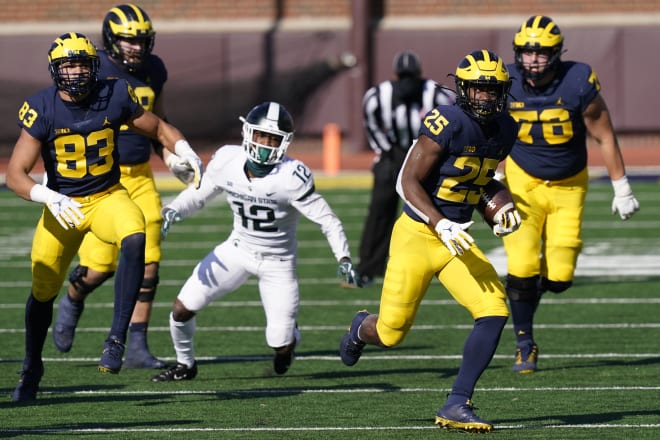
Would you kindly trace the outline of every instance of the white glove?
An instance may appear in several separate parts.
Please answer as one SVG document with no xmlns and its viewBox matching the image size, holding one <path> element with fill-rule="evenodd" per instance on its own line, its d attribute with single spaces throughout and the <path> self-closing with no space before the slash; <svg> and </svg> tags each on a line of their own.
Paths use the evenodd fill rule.
<svg viewBox="0 0 660 440">
<path fill-rule="evenodd" d="M 466 230 L 475 222 L 471 221 L 464 223 L 459 223 L 453 222 L 445 218 L 444 218 L 436 224 L 435 229 L 438 234 L 445 245 L 454 256 L 463 254 L 465 250 L 469 249 L 474 240 Z"/>
<path fill-rule="evenodd" d="M 81 210 L 79 209 L 82 205 L 78 202 L 65 195 L 50 189 L 40 184 L 35 184 L 30 191 L 30 196 L 31 200 L 37 202 L 45 204 L 52 214 L 64 229 L 74 228 L 79 225 L 85 217 Z"/>
<path fill-rule="evenodd" d="M 521 217 L 518 211 L 514 207 L 514 209 L 502 212 L 498 217 L 498 223 L 495 224 L 492 229 L 495 236 L 502 237 L 507 235 L 515 231 L 520 227 L 521 223 Z"/>
<path fill-rule="evenodd" d="M 612 203 L 612 214 L 618 213 L 623 220 L 630 218 L 633 214 L 639 210 L 639 204 L 633 193 L 626 176 L 625 175 L 621 178 L 616 180 L 612 180 L 612 184 L 614 191 L 614 197 Z"/>
<path fill-rule="evenodd" d="M 196 189 L 199 189 L 203 172 L 203 163 L 199 157 L 192 149 L 187 141 L 183 140 L 178 140 L 175 144 L 175 153 L 180 159 L 180 163 L 183 164 L 191 169 L 193 173 L 193 177 L 192 181 L 194 184 Z"/>
<path fill-rule="evenodd" d="M 191 183 L 195 177 L 195 173 L 193 169 L 186 163 L 182 161 L 180 157 L 173 153 L 170 153 L 165 161 L 166 164 L 175 177 L 176 177 L 183 183 L 187 185 Z"/>
<path fill-rule="evenodd" d="M 181 215 L 175 210 L 166 206 L 163 208 L 161 213 L 163 218 L 163 222 L 161 228 L 161 235 L 162 239 L 165 239 L 170 228 L 173 223 L 181 221 L 182 219 Z"/>
<path fill-rule="evenodd" d="M 349 286 L 358 287 L 364 287 L 360 284 L 358 275 L 356 271 L 353 267 L 352 261 L 347 257 L 343 257 L 340 261 L 339 266 L 337 270 L 337 275 L 342 278 L 345 283 Z"/>
</svg>

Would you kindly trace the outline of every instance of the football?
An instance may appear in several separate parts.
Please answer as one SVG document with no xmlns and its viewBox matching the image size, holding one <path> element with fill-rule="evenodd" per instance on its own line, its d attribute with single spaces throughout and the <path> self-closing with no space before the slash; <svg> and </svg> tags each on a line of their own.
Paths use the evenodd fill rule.
<svg viewBox="0 0 660 440">
<path fill-rule="evenodd" d="M 489 183 L 482 188 L 482 192 L 476 208 L 487 224 L 492 227 L 497 223 L 497 219 L 505 212 L 515 208 L 513 198 L 507 187 L 501 182 L 493 178 Z"/>
</svg>

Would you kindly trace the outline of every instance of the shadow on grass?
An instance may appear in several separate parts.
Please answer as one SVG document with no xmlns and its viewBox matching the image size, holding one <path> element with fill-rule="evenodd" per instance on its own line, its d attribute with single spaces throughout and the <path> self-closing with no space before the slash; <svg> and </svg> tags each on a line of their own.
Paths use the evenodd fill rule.
<svg viewBox="0 0 660 440">
<path fill-rule="evenodd" d="M 652 275 L 629 275 L 621 276 L 613 275 L 611 276 L 585 277 L 585 276 L 576 277 L 573 282 L 573 286 L 585 286 L 596 287 L 600 285 L 609 286 L 614 283 L 628 284 L 643 283 L 656 283 L 660 282 L 660 276 Z"/>
<path fill-rule="evenodd" d="M 648 357 L 650 358 L 645 358 L 629 360 L 600 360 L 588 361 L 577 364 L 564 365 L 552 367 L 547 367 L 543 366 L 539 369 L 539 373 L 546 371 L 554 371 L 578 369 L 589 368 L 621 367 L 633 367 L 637 366 L 644 367 L 660 365 L 660 357 Z"/>
<path fill-rule="evenodd" d="M 508 419 L 504 419 L 494 420 L 494 422 L 502 424 L 518 424 L 526 422 L 540 422 L 526 427 L 527 428 L 539 428 L 564 424 L 569 425 L 598 424 L 612 423 L 621 420 L 626 417 L 639 417 L 660 416 L 660 409 L 655 410 L 629 411 L 617 411 L 597 413 L 579 414 L 549 415 L 542 415 L 531 417 L 519 417 Z"/>
<path fill-rule="evenodd" d="M 168 426 L 180 428 L 184 425 L 198 425 L 204 423 L 204 420 L 161 420 L 155 421 L 126 422 L 124 423 L 112 422 L 94 422 L 55 424 L 50 423 L 44 427 L 36 426 L 24 429 L 0 428 L 0 438 L 22 437 L 26 435 L 57 434 L 81 435 L 86 434 L 102 434 L 98 431 L 107 431 L 133 429 L 139 430 L 140 429 L 147 430 L 151 428 L 161 429 L 166 429 Z M 124 436 L 125 434 L 119 434 Z"/>
</svg>

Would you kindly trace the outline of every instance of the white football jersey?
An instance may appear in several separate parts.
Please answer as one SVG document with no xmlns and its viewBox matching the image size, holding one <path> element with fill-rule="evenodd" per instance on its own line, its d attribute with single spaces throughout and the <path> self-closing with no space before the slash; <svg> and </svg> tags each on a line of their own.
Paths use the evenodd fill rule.
<svg viewBox="0 0 660 440">
<path fill-rule="evenodd" d="M 324 233 L 337 260 L 345 256 L 350 257 L 349 247 L 342 224 L 323 197 L 315 191 L 314 180 L 311 170 L 301 161 L 287 157 L 280 163 L 276 164 L 267 176 L 249 179 L 245 170 L 246 153 L 241 145 L 225 145 L 215 152 L 205 171 L 199 190 L 190 187 L 181 192 L 167 207 L 175 210 L 184 218 L 203 207 L 207 201 L 224 192 L 228 203 L 234 214 L 233 231 L 229 239 L 235 237 L 240 240 L 241 247 L 245 247 L 256 254 L 265 256 L 269 255 L 294 256 L 297 249 L 297 227 L 300 214 L 319 225 Z"/>
</svg>

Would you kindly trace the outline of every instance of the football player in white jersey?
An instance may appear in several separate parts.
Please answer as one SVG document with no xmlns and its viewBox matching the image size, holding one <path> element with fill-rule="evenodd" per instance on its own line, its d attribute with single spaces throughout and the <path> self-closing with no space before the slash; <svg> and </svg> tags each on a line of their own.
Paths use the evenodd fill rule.
<svg viewBox="0 0 660 440">
<path fill-rule="evenodd" d="M 292 362 L 295 348 L 300 339 L 296 321 L 299 307 L 299 288 L 296 276 L 297 227 L 301 214 L 321 227 L 339 264 L 338 273 L 346 284 L 358 286 L 343 225 L 322 196 L 316 192 L 312 172 L 304 163 L 286 156 L 294 131 L 292 116 L 277 102 L 266 102 L 254 107 L 243 119 L 243 145 L 226 145 L 216 150 L 198 191 L 190 186 L 164 207 L 162 231 L 165 235 L 173 223 L 181 220 L 202 208 L 207 201 L 224 192 L 234 215 L 233 229 L 229 237 L 199 262 L 174 301 L 169 323 L 177 360 L 176 364 L 152 378 L 154 382 L 193 379 L 197 373 L 193 341 L 195 330 L 195 315 L 211 302 L 239 288 L 253 275 L 257 277 L 260 294 L 266 317 L 266 343 L 275 350 L 273 370 L 278 374 L 286 373 Z"/>
</svg>

